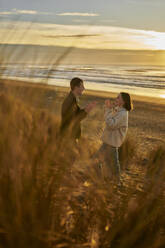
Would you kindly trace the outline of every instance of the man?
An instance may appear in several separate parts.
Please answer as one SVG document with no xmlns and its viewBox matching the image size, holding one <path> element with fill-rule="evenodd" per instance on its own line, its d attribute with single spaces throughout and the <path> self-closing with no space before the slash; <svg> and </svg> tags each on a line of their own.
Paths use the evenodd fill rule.
<svg viewBox="0 0 165 248">
<path fill-rule="evenodd" d="M 60 132 L 62 137 L 66 137 L 70 138 L 71 141 L 76 142 L 81 136 L 81 122 L 94 107 L 96 103 L 96 102 L 91 103 L 87 105 L 84 109 L 80 109 L 80 108 L 77 103 L 77 99 L 76 98 L 81 96 L 84 90 L 83 80 L 79 78 L 73 78 L 70 83 L 71 92 L 70 90 L 70 92 L 64 100 L 63 104 L 62 105 L 61 117 L 62 117 L 61 121 Z"/>
</svg>

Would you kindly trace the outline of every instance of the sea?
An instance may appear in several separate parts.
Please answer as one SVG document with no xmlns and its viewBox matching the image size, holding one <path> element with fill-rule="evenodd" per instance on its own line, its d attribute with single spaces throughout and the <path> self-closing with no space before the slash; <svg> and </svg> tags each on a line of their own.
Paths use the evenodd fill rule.
<svg viewBox="0 0 165 248">
<path fill-rule="evenodd" d="M 74 77 L 79 77 L 84 80 L 84 84 L 86 89 L 101 91 L 112 92 L 118 93 L 122 91 L 127 92 L 131 94 L 145 96 L 160 98 L 165 98 L 165 66 L 129 65 L 89 65 L 65 65 L 55 66 L 48 64 L 24 64 L 4 64 L 0 66 L 0 71 L 1 81 L 3 77 L 4 78 L 20 80 L 26 81 L 30 83 L 40 83 L 59 86 L 69 86 L 70 80 Z"/>
</svg>

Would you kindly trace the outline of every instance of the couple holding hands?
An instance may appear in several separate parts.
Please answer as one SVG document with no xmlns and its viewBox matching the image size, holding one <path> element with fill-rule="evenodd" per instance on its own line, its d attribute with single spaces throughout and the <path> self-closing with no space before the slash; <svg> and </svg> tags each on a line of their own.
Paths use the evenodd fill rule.
<svg viewBox="0 0 165 248">
<path fill-rule="evenodd" d="M 132 105 L 130 95 L 122 91 L 117 97 L 113 103 L 109 100 L 105 100 L 105 115 L 104 113 L 105 121 L 105 128 L 103 132 L 102 139 L 102 144 L 99 150 L 96 155 L 99 159 L 100 163 L 106 170 L 106 177 L 109 178 L 115 177 L 116 179 L 120 181 L 120 168 L 118 148 L 123 144 L 128 128 L 128 112 L 132 109 Z M 62 105 L 61 116 L 61 120 L 60 133 L 62 137 L 67 137 L 76 145 L 81 136 L 81 122 L 92 110 L 96 106 L 96 102 L 89 103 L 83 110 L 78 105 L 77 101 L 77 97 L 81 96 L 85 88 L 84 87 L 83 80 L 79 78 L 73 78 L 70 83 L 71 90 L 64 100 Z"/>
</svg>

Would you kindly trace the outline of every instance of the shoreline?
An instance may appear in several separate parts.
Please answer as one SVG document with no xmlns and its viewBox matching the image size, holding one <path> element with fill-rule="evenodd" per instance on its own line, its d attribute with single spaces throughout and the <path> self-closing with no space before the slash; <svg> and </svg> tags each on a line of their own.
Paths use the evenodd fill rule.
<svg viewBox="0 0 165 248">
<path fill-rule="evenodd" d="M 45 88 L 53 90 L 59 89 L 64 92 L 68 92 L 69 91 L 69 87 L 53 85 L 51 84 L 44 84 L 39 82 L 25 81 L 12 79 L 2 78 L 0 81 L 0 83 L 4 83 L 9 85 L 10 86 L 15 86 L 13 85 L 14 83 L 16 87 L 17 86 L 31 87 L 38 88 Z M 141 95 L 131 94 L 132 100 L 135 101 L 145 102 L 157 104 L 165 105 L 165 98 L 157 97 L 143 96 Z M 116 97 L 116 95 L 120 92 L 113 92 L 105 91 L 91 90 L 87 89 L 84 91 L 84 95 L 94 96 L 106 98 L 104 97 Z"/>
</svg>

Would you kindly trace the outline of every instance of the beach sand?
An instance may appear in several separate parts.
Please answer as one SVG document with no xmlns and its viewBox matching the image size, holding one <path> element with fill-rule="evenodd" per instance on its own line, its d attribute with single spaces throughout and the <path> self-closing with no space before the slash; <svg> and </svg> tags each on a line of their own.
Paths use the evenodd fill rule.
<svg viewBox="0 0 165 248">
<path fill-rule="evenodd" d="M 154 98 L 144 97 L 132 95 L 134 110 L 129 113 L 129 125 L 128 136 L 134 139 L 137 145 L 137 149 L 142 157 L 145 157 L 147 153 L 156 147 L 160 145 L 165 145 L 165 99 Z M 69 91 L 69 88 L 65 87 L 59 87 L 50 85 L 46 85 L 38 83 L 34 84 L 35 83 L 24 82 L 16 80 L 1 79 L 0 84 L 0 91 L 9 91 L 18 98 L 37 108 L 46 109 L 57 116 L 60 122 L 60 115 L 61 105 L 64 98 Z M 85 90 L 83 95 L 80 100 L 80 105 L 81 107 L 85 106 L 88 102 L 93 101 L 97 101 L 97 106 L 82 123 L 82 136 L 97 142 L 101 142 L 100 138 L 104 127 L 104 103 L 105 99 L 110 98 L 112 99 L 116 97 L 117 94 L 112 93 L 108 92 L 104 92 Z"/>
</svg>

